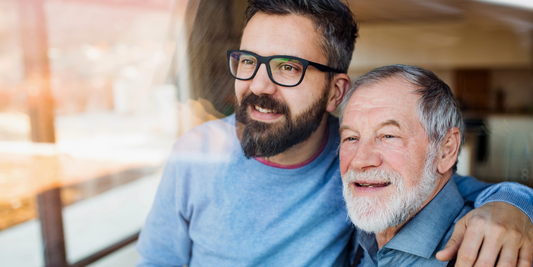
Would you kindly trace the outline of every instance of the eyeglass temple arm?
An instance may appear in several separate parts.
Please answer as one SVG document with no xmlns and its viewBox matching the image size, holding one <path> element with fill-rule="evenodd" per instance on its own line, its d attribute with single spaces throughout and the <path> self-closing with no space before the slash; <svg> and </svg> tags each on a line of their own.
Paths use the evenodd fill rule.
<svg viewBox="0 0 533 267">
<path fill-rule="evenodd" d="M 345 73 L 347 72 L 345 72 L 337 69 L 331 68 L 331 67 L 320 64 L 319 63 L 309 62 L 309 65 L 311 65 L 318 69 L 319 70 L 325 72 Z"/>
</svg>

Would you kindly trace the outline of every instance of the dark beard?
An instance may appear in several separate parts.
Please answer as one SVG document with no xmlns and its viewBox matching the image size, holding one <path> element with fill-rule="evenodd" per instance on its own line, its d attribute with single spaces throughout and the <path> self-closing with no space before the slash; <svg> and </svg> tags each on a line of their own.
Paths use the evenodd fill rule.
<svg viewBox="0 0 533 267">
<path fill-rule="evenodd" d="M 305 141 L 316 131 L 319 126 L 326 111 L 328 96 L 328 90 L 324 89 L 324 93 L 311 107 L 306 110 L 293 121 L 290 110 L 286 104 L 275 99 L 269 95 L 262 95 L 258 96 L 252 93 L 246 96 L 242 99 L 242 103 L 237 104 L 237 108 L 235 113 L 237 122 L 242 123 L 241 127 L 245 127 L 242 130 L 241 147 L 244 153 L 247 158 L 256 157 L 268 158 L 277 155 L 286 151 L 293 146 Z M 252 107 L 256 105 L 268 109 L 273 110 L 284 115 L 285 121 L 274 123 L 269 123 L 253 120 L 248 112 L 250 104 Z"/>
</svg>

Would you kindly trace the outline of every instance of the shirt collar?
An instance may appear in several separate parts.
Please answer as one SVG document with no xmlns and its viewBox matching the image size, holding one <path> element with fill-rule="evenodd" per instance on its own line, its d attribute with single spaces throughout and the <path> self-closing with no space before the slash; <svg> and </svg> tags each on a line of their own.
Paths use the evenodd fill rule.
<svg viewBox="0 0 533 267">
<path fill-rule="evenodd" d="M 451 177 L 450 179 L 440 192 L 393 237 L 384 247 L 401 251 L 429 259 L 435 251 L 437 247 L 464 206 L 464 201 L 454 181 Z"/>
<path fill-rule="evenodd" d="M 452 177 L 437 195 L 421 210 L 381 249 L 386 248 L 400 251 L 429 259 L 433 254 L 464 206 L 464 201 L 453 179 Z M 375 257 L 377 253 L 377 245 L 374 234 L 369 234 L 359 230 L 358 233 L 358 242 L 370 254 L 374 261 L 376 261 Z"/>
</svg>

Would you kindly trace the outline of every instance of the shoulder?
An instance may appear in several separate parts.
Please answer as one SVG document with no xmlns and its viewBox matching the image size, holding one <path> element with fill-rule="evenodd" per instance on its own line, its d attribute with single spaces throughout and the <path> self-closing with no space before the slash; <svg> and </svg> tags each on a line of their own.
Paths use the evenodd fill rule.
<svg viewBox="0 0 533 267">
<path fill-rule="evenodd" d="M 222 119 L 210 121 L 200 125 L 192 129 L 178 138 L 173 147 L 170 156 L 171 160 L 188 161 L 193 161 L 200 160 L 204 161 L 209 160 L 213 160 L 217 161 L 231 153 L 238 143 L 235 131 L 235 119 L 233 114 L 232 116 Z"/>
</svg>

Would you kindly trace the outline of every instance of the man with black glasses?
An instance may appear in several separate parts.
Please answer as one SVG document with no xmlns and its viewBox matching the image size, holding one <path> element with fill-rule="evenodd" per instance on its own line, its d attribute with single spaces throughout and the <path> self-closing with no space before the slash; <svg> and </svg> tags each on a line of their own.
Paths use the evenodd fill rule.
<svg viewBox="0 0 533 267">
<path fill-rule="evenodd" d="M 347 71 L 354 47 L 357 27 L 347 6 L 339 1 L 327 0 L 262 0 L 251 0 L 246 13 L 246 23 L 239 50 L 227 52 L 230 73 L 236 78 L 235 89 L 237 104 L 235 115 L 225 119 L 206 123 L 188 132 L 177 141 L 164 173 L 155 201 L 137 245 L 140 255 L 138 266 L 343 266 L 349 264 L 351 251 L 350 241 L 353 231 L 345 211 L 337 150 L 339 144 L 338 119 L 328 114 L 336 109 L 350 85 Z M 506 223 L 499 217 L 527 220 L 529 228 L 518 231 L 507 225 L 502 228 L 521 235 L 531 232 L 531 222 L 523 212 L 509 204 L 488 202 L 504 200 L 513 204 L 523 201 L 519 208 L 532 214 L 529 200 L 533 198 L 533 193 L 526 188 L 516 185 L 500 184 L 491 188 L 476 199 L 477 206 L 489 203 L 476 210 L 477 214 L 492 213 L 492 218 L 479 215 L 473 221 L 481 226 L 477 229 L 468 231 L 465 235 L 476 235 L 465 240 L 463 247 L 474 247 L 476 256 L 480 246 L 478 239 L 490 240 L 490 246 L 483 245 L 481 250 L 492 249 L 500 250 L 502 244 L 492 244 L 492 240 L 506 238 L 505 234 L 490 236 L 483 233 L 495 224 Z M 455 177 L 464 197 L 473 200 L 487 186 L 471 178 Z M 516 258 L 521 248 L 531 246 L 531 237 L 524 236 L 519 246 L 514 243 L 503 248 Z M 495 209 L 494 205 L 505 205 L 504 209 Z"/>
</svg>

